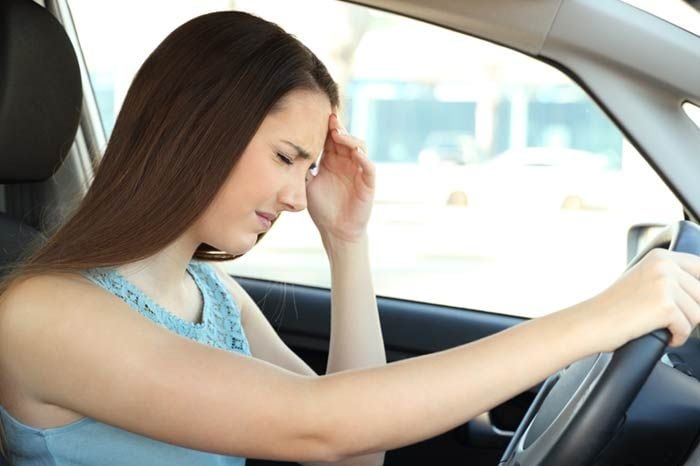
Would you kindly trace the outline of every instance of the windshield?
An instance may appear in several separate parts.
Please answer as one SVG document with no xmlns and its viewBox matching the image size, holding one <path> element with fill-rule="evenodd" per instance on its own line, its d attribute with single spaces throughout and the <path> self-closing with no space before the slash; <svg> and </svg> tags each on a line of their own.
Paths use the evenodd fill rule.
<svg viewBox="0 0 700 466">
<path fill-rule="evenodd" d="M 700 37 L 700 1 L 696 0 L 621 0 L 635 7 L 645 11 L 686 30 Z"/>
</svg>

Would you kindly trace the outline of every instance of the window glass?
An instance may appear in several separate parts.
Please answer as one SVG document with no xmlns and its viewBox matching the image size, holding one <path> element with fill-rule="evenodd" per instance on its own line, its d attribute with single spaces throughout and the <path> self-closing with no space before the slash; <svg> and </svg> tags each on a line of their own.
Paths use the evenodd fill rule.
<svg viewBox="0 0 700 466">
<path fill-rule="evenodd" d="M 431 25 L 358 6 L 328 1 L 165 1 L 100 3 L 83 0 L 70 1 L 107 133 L 136 68 L 165 35 L 188 18 L 217 9 L 240 8 L 278 23 L 317 53 L 340 84 L 343 95 L 342 118 L 350 132 L 366 141 L 378 173 L 378 186 L 370 227 L 372 273 L 378 295 L 523 316 L 539 316 L 586 299 L 610 285 L 626 267 L 628 229 L 636 224 L 667 223 L 684 218 L 681 205 L 620 132 L 582 90 L 558 70 L 511 50 Z M 231 274 L 325 287 L 330 285 L 329 267 L 318 234 L 307 213 L 284 213 L 263 240 L 246 255 L 226 265 Z M 129 24 L 129 35 L 123 35 L 123 24 Z"/>
<path fill-rule="evenodd" d="M 697 106 L 686 101 L 683 105 L 684 110 L 690 119 L 694 122 L 696 126 L 700 129 L 700 107 Z"/>
</svg>

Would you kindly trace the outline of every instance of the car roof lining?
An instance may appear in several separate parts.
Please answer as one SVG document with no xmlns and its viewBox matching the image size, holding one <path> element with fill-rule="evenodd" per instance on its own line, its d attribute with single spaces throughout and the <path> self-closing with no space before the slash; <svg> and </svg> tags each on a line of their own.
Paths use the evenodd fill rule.
<svg viewBox="0 0 700 466">
<path fill-rule="evenodd" d="M 538 55 L 563 0 L 544 0 L 523 2 L 522 0 L 474 0 L 466 1 L 442 0 L 353 0 L 345 2 L 361 5 L 402 15 L 484 39 L 491 42 L 503 45 L 533 56 Z"/>
</svg>

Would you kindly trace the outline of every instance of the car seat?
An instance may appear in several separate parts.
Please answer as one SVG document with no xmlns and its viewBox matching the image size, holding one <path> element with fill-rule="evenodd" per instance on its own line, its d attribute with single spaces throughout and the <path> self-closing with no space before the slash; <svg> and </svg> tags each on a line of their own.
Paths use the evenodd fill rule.
<svg viewBox="0 0 700 466">
<path fill-rule="evenodd" d="M 0 5 L 0 182 L 8 193 L 18 194 L 17 185 L 44 181 L 52 176 L 66 157 L 75 137 L 80 117 L 82 98 L 80 70 L 73 46 L 59 21 L 44 8 L 30 0 L 1 0 Z M 30 225 L 21 219 L 21 209 L 15 207 L 23 202 L 6 195 L 7 208 L 0 214 L 0 275 L 31 246 L 41 242 L 41 235 L 36 224 Z"/>
<path fill-rule="evenodd" d="M 48 180 L 62 164 L 74 140 L 79 123 L 82 101 L 80 70 L 74 49 L 61 24 L 44 8 L 30 0 L 0 0 L 0 181 L 6 193 L 18 194 L 23 192 L 9 188 Z M 13 206 L 22 204 L 22 199 L 5 196 L 6 206 L 0 214 L 0 276 L 30 249 L 42 243 L 43 235 L 36 227 L 23 222 L 21 210 Z M 6 460 L 0 454 L 0 466 L 7 466 Z"/>
</svg>

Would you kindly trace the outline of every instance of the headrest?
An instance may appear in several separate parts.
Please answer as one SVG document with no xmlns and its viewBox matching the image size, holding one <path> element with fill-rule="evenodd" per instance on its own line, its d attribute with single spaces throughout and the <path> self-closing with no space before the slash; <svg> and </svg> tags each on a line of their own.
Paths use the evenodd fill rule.
<svg viewBox="0 0 700 466">
<path fill-rule="evenodd" d="M 17 183 L 46 180 L 60 167 L 72 144 L 78 127 L 82 101 L 82 91 L 79 65 L 72 45 L 62 26 L 47 10 L 30 0 L 0 0 L 0 184 Z"/>
</svg>

